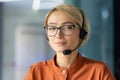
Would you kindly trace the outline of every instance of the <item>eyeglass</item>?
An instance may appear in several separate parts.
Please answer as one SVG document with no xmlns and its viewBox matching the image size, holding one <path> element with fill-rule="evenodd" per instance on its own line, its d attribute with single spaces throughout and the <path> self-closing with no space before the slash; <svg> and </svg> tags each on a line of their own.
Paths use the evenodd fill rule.
<svg viewBox="0 0 120 80">
<path fill-rule="evenodd" d="M 75 28 L 79 28 L 79 25 L 64 25 L 59 27 L 53 26 L 47 26 L 43 28 L 45 29 L 48 36 L 55 36 L 57 33 L 58 29 L 60 29 L 62 33 L 66 36 L 72 35 L 74 32 Z"/>
</svg>

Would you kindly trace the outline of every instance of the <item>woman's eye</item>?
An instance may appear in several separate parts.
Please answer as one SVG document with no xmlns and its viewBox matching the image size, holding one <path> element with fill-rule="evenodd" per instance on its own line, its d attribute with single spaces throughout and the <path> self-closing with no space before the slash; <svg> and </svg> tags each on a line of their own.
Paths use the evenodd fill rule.
<svg viewBox="0 0 120 80">
<path fill-rule="evenodd" d="M 72 26 L 69 26 L 66 28 L 71 29 L 72 29 Z"/>
<path fill-rule="evenodd" d="M 56 27 L 49 27 L 48 30 L 56 30 Z"/>
<path fill-rule="evenodd" d="M 73 29 L 73 26 L 69 25 L 70 26 L 66 26 L 66 29 L 70 29 L 69 30 Z"/>
</svg>

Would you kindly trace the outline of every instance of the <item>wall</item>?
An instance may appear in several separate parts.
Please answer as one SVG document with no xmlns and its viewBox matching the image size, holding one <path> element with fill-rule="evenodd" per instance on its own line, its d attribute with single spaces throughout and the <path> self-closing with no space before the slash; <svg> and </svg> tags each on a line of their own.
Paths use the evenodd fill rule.
<svg viewBox="0 0 120 80">
<path fill-rule="evenodd" d="M 3 58 L 3 63 L 2 68 L 3 66 L 2 75 L 2 80 L 19 80 L 23 80 L 24 77 L 26 72 L 27 72 L 29 66 L 35 62 L 44 60 L 48 59 L 52 56 L 52 50 L 50 50 L 51 52 L 49 52 L 49 51 L 49 47 L 47 43 L 46 37 L 43 28 L 43 19 L 45 15 L 45 13 L 49 10 L 33 11 L 31 7 L 29 8 L 22 8 L 18 6 L 10 5 L 7 3 L 5 4 L 4 5 L 4 11 L 3 9 L 4 17 L 3 15 L 4 19 L 3 38 L 3 53 L 2 60 Z M 41 54 L 48 53 L 49 55 L 48 57 L 48 55 L 44 58 L 40 60 L 41 59 L 35 59 L 35 57 L 33 58 L 33 62 L 30 63 L 26 62 L 26 65 L 25 62 L 26 61 L 30 61 L 31 59 L 27 57 L 25 59 L 24 56 L 28 54 L 29 55 L 30 55 L 29 52 L 33 51 L 33 54 L 39 54 L 34 52 L 34 50 L 29 51 L 28 49 L 26 53 L 22 55 L 23 52 L 21 50 L 21 54 L 19 51 L 18 53 L 18 47 L 15 46 L 22 42 L 31 42 L 36 44 L 30 44 L 33 45 L 37 44 L 36 49 L 39 50 L 37 49 L 41 50 Z M 32 32 L 35 33 L 33 32 L 37 33 L 39 29 L 40 34 L 39 39 L 37 38 L 33 40 L 31 39 L 34 38 L 35 38 L 35 36 L 31 36 L 30 38 L 30 35 L 34 35 L 32 34 L 24 35 L 20 36 L 18 35 L 22 32 L 18 31 L 20 30 L 18 29 L 23 27 L 27 29 L 26 30 L 30 31 L 30 28 L 33 29 L 35 29 L 36 26 L 37 32 L 33 30 Z M 21 37 L 21 39 L 16 39 L 16 36 Z M 22 66 L 20 68 L 21 62 L 24 62 Z M 42 47 L 38 48 L 41 44 L 43 45 Z M 24 70 L 23 69 L 22 71 L 23 67 L 25 67 Z M 44 37 L 40 36 L 43 35 L 44 35 Z M 23 45 L 22 49 L 24 47 Z M 30 59 L 28 60 L 26 60 L 26 59 Z M 25 40 L 27 39 L 28 41 Z M 41 56 L 42 57 L 45 55 Z M 25 33 L 27 33 L 26 31 Z M 44 44 L 45 42 L 46 44 Z M 29 49 L 31 49 L 30 47 Z M 45 50 L 43 49 L 47 49 Z M 29 38 L 28 37 L 29 35 Z M 41 41 L 38 41 L 39 40 Z M 16 78 L 17 76 L 17 79 Z M 44 46 L 45 45 L 45 47 Z"/>
</svg>

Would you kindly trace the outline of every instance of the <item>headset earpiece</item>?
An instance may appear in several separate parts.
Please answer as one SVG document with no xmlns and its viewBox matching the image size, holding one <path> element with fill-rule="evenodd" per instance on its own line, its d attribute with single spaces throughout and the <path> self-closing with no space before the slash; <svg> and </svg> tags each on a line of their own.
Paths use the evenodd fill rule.
<svg viewBox="0 0 120 80">
<path fill-rule="evenodd" d="M 80 38 L 83 39 L 84 39 L 87 34 L 87 33 L 82 27 L 80 30 Z"/>
</svg>

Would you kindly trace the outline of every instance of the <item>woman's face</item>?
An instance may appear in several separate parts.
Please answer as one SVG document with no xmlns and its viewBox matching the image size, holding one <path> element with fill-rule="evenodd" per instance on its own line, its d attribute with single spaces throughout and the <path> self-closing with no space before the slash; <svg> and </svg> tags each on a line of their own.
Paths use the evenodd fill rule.
<svg viewBox="0 0 120 80">
<path fill-rule="evenodd" d="M 70 35 L 64 35 L 59 28 L 57 32 L 54 36 L 48 36 L 50 46 L 57 52 L 55 53 L 61 53 L 65 50 L 67 49 L 71 49 L 72 50 L 78 46 L 78 43 L 80 38 L 79 37 L 79 32 L 80 34 L 79 30 L 80 32 L 79 28 L 75 28 L 74 31 L 74 33 Z M 61 27 L 65 25 L 72 25 L 76 24 L 76 22 L 66 15 L 58 11 L 53 12 L 48 18 L 47 21 L 47 26 L 52 26 Z"/>
</svg>

